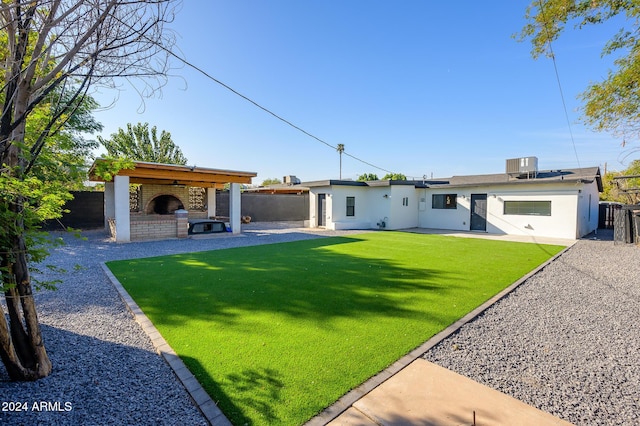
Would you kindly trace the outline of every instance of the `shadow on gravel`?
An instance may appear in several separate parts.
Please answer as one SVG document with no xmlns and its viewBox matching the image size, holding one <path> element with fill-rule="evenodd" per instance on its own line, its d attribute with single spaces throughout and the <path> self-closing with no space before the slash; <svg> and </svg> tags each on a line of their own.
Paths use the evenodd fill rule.
<svg viewBox="0 0 640 426">
<path fill-rule="evenodd" d="M 192 403 L 186 392 L 177 382 L 169 366 L 154 352 L 119 343 L 111 342 L 53 327 L 41 325 L 46 347 L 53 364 L 53 373 L 46 378 L 33 382 L 10 382 L 3 367 L 0 373 L 0 403 L 7 403 L 5 407 L 0 407 L 0 424 L 6 425 L 15 424 L 85 425 L 96 424 L 206 424 L 202 416 Z M 111 338 L 126 340 L 126 336 L 120 335 Z M 139 329 L 131 333 L 142 333 Z"/>
<path fill-rule="evenodd" d="M 581 238 L 583 240 L 590 240 L 609 241 L 613 241 L 614 235 L 613 229 L 599 229 Z"/>
</svg>

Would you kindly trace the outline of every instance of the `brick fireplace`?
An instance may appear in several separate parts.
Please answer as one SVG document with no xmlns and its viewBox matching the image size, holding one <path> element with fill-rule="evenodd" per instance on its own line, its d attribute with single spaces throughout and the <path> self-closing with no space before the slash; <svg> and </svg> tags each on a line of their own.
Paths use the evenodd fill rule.
<svg viewBox="0 0 640 426">
<path fill-rule="evenodd" d="M 143 162 L 134 162 L 134 168 L 121 170 L 109 180 L 105 180 L 97 174 L 98 166 L 109 160 L 97 159 L 89 170 L 90 180 L 105 182 L 105 227 L 118 242 L 125 242 L 135 240 L 176 238 L 187 238 L 188 219 L 204 219 L 216 216 L 215 205 L 215 190 L 224 188 L 228 183 L 230 196 L 229 221 L 231 232 L 240 233 L 240 184 L 249 184 L 256 173 Z"/>
</svg>

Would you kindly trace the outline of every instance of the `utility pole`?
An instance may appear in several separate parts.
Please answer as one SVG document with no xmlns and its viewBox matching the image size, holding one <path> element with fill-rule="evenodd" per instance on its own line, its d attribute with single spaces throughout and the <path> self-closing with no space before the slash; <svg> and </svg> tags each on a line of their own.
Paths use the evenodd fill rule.
<svg viewBox="0 0 640 426">
<path fill-rule="evenodd" d="M 339 154 L 340 162 L 340 171 L 339 175 L 340 181 L 342 178 L 342 154 L 344 151 L 344 144 L 338 144 L 336 149 Z"/>
</svg>

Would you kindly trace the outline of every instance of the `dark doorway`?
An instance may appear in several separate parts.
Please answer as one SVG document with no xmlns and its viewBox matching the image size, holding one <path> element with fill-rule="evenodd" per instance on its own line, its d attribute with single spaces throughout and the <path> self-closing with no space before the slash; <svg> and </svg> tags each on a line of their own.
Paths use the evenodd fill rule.
<svg viewBox="0 0 640 426">
<path fill-rule="evenodd" d="M 164 215 L 173 214 L 177 210 L 184 209 L 182 202 L 176 197 L 172 195 L 159 195 L 152 199 L 147 208 L 145 214 L 157 214 Z"/>
<path fill-rule="evenodd" d="M 318 194 L 317 213 L 318 218 L 317 219 L 318 224 L 317 227 L 326 226 L 326 194 Z"/>
<path fill-rule="evenodd" d="M 598 229 L 614 229 L 614 213 L 616 209 L 621 209 L 622 205 L 615 203 L 599 203 L 599 214 Z"/>
<path fill-rule="evenodd" d="M 475 231 L 486 231 L 487 213 L 487 194 L 471 194 L 471 211 L 470 226 L 470 230 Z"/>
</svg>

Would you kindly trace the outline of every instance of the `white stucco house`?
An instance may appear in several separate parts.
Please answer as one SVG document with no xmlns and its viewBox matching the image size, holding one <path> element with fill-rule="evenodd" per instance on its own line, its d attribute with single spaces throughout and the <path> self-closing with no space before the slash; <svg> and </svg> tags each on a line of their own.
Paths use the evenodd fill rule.
<svg viewBox="0 0 640 426">
<path fill-rule="evenodd" d="M 424 228 L 572 239 L 577 239 L 597 229 L 599 196 L 602 186 L 599 167 L 560 170 L 538 171 L 536 157 L 526 157 L 536 163 L 534 168 L 513 168 L 513 160 L 507 160 L 507 173 L 486 175 L 456 176 L 450 178 L 413 181 L 372 181 L 328 180 L 302 183 L 309 188 L 310 226 L 331 229 L 381 229 L 394 230 L 420 227 Z"/>
</svg>

